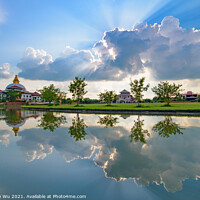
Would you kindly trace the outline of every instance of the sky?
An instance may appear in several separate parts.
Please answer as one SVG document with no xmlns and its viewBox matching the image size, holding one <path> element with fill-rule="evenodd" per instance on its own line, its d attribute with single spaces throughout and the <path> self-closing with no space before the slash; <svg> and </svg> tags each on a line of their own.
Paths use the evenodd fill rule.
<svg viewBox="0 0 200 200">
<path fill-rule="evenodd" d="M 139 1 L 135 0 L 31 0 L 0 0 L 0 89 L 3 90 L 13 79 L 15 74 L 18 74 L 21 84 L 25 85 L 26 89 L 30 91 L 34 91 L 52 83 L 67 93 L 69 83 L 76 76 L 85 77 L 87 82 L 88 97 L 97 98 L 97 94 L 105 90 L 115 90 L 117 93 L 124 89 L 130 90 L 129 80 L 146 76 L 146 83 L 150 83 L 151 88 L 160 81 L 168 80 L 173 82 L 182 84 L 184 89 L 200 93 L 199 89 L 200 83 L 200 59 L 199 55 L 200 49 L 200 4 L 199 0 L 165 0 L 143 0 Z M 144 97 L 153 97 L 154 95 L 150 88 Z"/>
</svg>

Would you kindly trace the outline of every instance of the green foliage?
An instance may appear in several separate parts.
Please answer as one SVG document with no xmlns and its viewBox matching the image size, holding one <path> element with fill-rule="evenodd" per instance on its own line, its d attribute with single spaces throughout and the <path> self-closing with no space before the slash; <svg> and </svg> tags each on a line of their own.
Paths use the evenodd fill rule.
<svg viewBox="0 0 200 200">
<path fill-rule="evenodd" d="M 147 103 L 151 103 L 151 99 L 145 99 L 144 102 Z"/>
<path fill-rule="evenodd" d="M 103 93 L 101 93 L 97 96 L 99 96 L 100 101 L 107 102 L 105 103 L 110 104 L 115 100 L 117 100 L 117 94 L 113 91 L 106 91 Z"/>
<path fill-rule="evenodd" d="M 100 101 L 98 99 L 94 99 L 86 98 L 82 101 L 82 103 L 87 104 L 99 103 Z"/>
<path fill-rule="evenodd" d="M 66 122 L 66 117 L 64 116 L 58 116 L 60 117 L 54 116 L 53 112 L 46 112 L 41 118 L 39 121 L 41 123 L 37 126 L 40 127 L 41 127 L 45 130 L 48 130 L 52 132 L 57 128 L 59 128 L 61 125 L 66 123 L 67 121 Z"/>
<path fill-rule="evenodd" d="M 131 92 L 138 103 L 138 107 L 139 107 L 139 103 L 141 102 L 144 95 L 143 94 L 144 91 L 147 91 L 150 85 L 148 83 L 145 87 L 144 85 L 145 77 L 143 77 L 139 80 L 135 79 L 133 82 L 132 79 L 130 83 L 131 91 Z"/>
<path fill-rule="evenodd" d="M 173 121 L 171 117 L 170 116 L 166 116 L 168 117 L 165 117 L 165 119 L 159 122 L 155 125 L 154 126 L 152 129 L 153 131 L 158 133 L 160 136 L 165 138 L 166 137 L 168 138 L 170 135 L 183 134 L 182 130 L 184 129 L 182 128 L 180 128 L 178 124 L 174 122 Z"/>
<path fill-rule="evenodd" d="M 51 85 L 47 87 L 46 86 L 42 87 L 44 88 L 38 91 L 42 94 L 41 95 L 42 99 L 48 102 L 49 102 L 50 105 L 53 101 L 55 104 L 59 104 L 59 102 L 63 99 L 65 99 L 66 95 L 66 93 L 62 92 L 61 92 L 59 88 L 55 88 L 55 87 L 52 83 Z"/>
<path fill-rule="evenodd" d="M 157 97 L 153 97 L 152 101 L 155 103 L 157 103 L 159 100 L 159 98 Z"/>
<path fill-rule="evenodd" d="M 141 143 L 146 144 L 145 134 L 146 135 L 149 137 L 150 137 L 150 132 L 149 134 L 148 130 L 143 130 L 144 120 L 140 120 L 140 116 L 139 115 L 137 120 L 134 120 L 134 125 L 131 129 L 131 133 L 130 138 L 131 136 L 131 141 L 129 142 L 133 142 L 133 140 L 136 142 L 140 141 Z"/>
<path fill-rule="evenodd" d="M 179 96 L 177 96 L 173 99 L 176 101 L 183 101 L 183 99 Z"/>
<path fill-rule="evenodd" d="M 21 91 L 20 91 L 13 89 L 9 89 L 9 90 L 5 92 L 6 96 L 6 100 L 10 102 L 16 102 L 18 98 L 21 98 Z"/>
<path fill-rule="evenodd" d="M 85 87 L 87 84 L 85 82 L 85 78 L 81 79 L 82 78 L 75 77 L 75 80 L 72 81 L 74 82 L 70 82 L 69 89 L 70 93 L 72 93 L 72 97 L 74 101 L 75 99 L 77 102 L 77 106 L 79 103 L 83 98 L 83 97 L 87 92 L 86 90 L 85 92 Z"/>
<path fill-rule="evenodd" d="M 190 100 L 190 102 L 198 102 L 198 100 L 196 99 L 192 99 L 194 100 Z"/>
<path fill-rule="evenodd" d="M 169 105 L 170 102 L 173 96 L 178 96 L 182 90 L 183 89 L 180 89 L 182 85 L 180 84 L 176 85 L 175 83 L 171 84 L 167 81 L 163 82 L 161 81 L 158 85 L 158 86 L 153 87 L 152 90 L 157 96 L 157 97 L 162 99 Z"/>
<path fill-rule="evenodd" d="M 88 127 L 84 122 L 84 120 L 79 117 L 79 114 L 77 114 L 74 118 L 73 120 L 72 118 L 72 126 L 69 127 L 69 135 L 70 133 L 71 137 L 74 137 L 76 141 L 78 141 L 84 139 L 85 139 L 85 137 L 87 134 L 85 130 L 86 127 Z"/>
<path fill-rule="evenodd" d="M 112 117 L 112 115 L 107 115 L 103 117 L 99 117 L 99 119 L 98 123 L 101 125 L 105 125 L 106 129 L 108 127 L 113 127 L 119 122 L 116 120 L 120 119 L 116 117 Z"/>
<path fill-rule="evenodd" d="M 8 123 L 17 123 L 23 121 L 24 121 L 24 119 L 21 115 L 21 111 L 19 110 L 11 109 L 9 109 L 5 111 L 5 118 Z"/>
<path fill-rule="evenodd" d="M 73 100 L 69 98 L 67 98 L 66 101 L 67 104 L 72 104 L 73 102 Z"/>
</svg>

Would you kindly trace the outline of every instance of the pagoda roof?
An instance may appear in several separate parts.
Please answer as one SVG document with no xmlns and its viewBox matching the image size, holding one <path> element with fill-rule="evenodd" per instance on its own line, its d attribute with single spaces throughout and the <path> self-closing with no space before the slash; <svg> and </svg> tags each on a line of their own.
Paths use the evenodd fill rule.
<svg viewBox="0 0 200 200">
<path fill-rule="evenodd" d="M 13 84 L 9 84 L 6 88 L 6 90 L 9 89 L 19 89 L 23 91 L 26 91 L 26 88 L 21 84 L 15 83 L 11 83 Z"/>
<path fill-rule="evenodd" d="M 30 92 L 29 92 L 25 92 L 22 94 L 34 94 Z"/>
<path fill-rule="evenodd" d="M 38 96 L 42 95 L 37 92 L 33 92 L 35 93 L 31 93 L 33 94 L 31 95 Z"/>
<path fill-rule="evenodd" d="M 39 96 L 42 95 L 36 92 L 32 93 L 33 92 L 27 92 L 29 91 L 22 93 L 24 94 L 31 94 L 33 96 Z"/>
<path fill-rule="evenodd" d="M 22 87 L 15 85 L 12 86 L 7 88 L 8 89 L 24 89 Z"/>
<path fill-rule="evenodd" d="M 130 94 L 130 92 L 125 89 L 120 92 L 121 93 L 126 93 Z"/>
</svg>

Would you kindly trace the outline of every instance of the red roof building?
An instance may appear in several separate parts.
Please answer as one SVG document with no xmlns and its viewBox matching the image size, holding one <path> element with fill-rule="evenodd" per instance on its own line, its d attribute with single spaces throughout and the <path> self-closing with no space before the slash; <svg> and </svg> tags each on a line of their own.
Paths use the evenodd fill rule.
<svg viewBox="0 0 200 200">
<path fill-rule="evenodd" d="M 37 92 L 32 93 L 32 92 L 27 91 L 25 87 L 21 84 L 20 83 L 19 79 L 18 79 L 17 75 L 16 75 L 13 81 L 14 82 L 10 84 L 6 87 L 5 91 L 0 90 L 0 98 L 6 97 L 6 92 L 12 89 L 13 91 L 13 89 L 17 91 L 20 91 L 21 93 L 21 99 L 19 99 L 17 100 L 24 101 L 32 101 L 37 102 L 41 101 L 41 95 Z"/>
<path fill-rule="evenodd" d="M 189 101 L 193 100 L 197 100 L 198 96 L 198 94 L 196 93 L 191 92 L 193 91 L 187 91 L 187 93 L 185 94 L 181 94 L 181 98 L 186 100 Z"/>
<path fill-rule="evenodd" d="M 134 102 L 134 98 L 133 97 L 130 93 L 130 92 L 124 89 L 125 90 L 122 90 L 118 96 L 118 98 L 117 103 L 121 103 L 122 102 L 126 103 L 130 103 Z"/>
</svg>

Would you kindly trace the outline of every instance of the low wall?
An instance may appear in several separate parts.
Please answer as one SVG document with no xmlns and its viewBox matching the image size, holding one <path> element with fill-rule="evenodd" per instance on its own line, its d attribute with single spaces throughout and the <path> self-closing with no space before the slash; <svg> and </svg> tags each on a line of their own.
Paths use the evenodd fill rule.
<svg viewBox="0 0 200 200">
<path fill-rule="evenodd" d="M 44 111 L 69 113 L 76 113 L 95 114 L 116 114 L 123 115 L 121 114 L 132 115 L 162 115 L 167 116 L 165 115 L 174 116 L 200 116 L 200 110 L 193 111 L 185 110 L 187 111 L 169 110 L 158 110 L 160 111 L 154 110 L 111 110 L 85 109 L 68 109 L 62 108 L 64 109 L 58 108 L 60 109 L 52 108 L 34 108 L 22 107 L 22 109 L 31 110 Z"/>
<path fill-rule="evenodd" d="M 4 105 L 25 105 L 27 103 L 25 102 L 3 102 Z"/>
<path fill-rule="evenodd" d="M 196 101 L 197 102 L 187 101 L 173 101 L 170 103 L 200 103 Z"/>
</svg>

